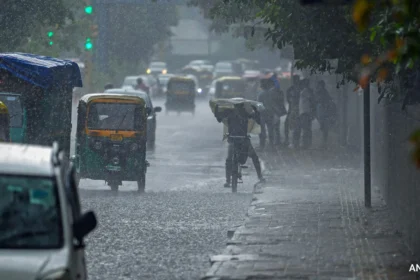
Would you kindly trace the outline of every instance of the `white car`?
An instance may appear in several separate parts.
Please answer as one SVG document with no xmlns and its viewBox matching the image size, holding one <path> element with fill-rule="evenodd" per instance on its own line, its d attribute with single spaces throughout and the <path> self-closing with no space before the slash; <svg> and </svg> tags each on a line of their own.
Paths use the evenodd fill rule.
<svg viewBox="0 0 420 280">
<path fill-rule="evenodd" d="M 209 96 L 213 97 L 215 96 L 215 92 L 216 88 L 217 78 L 215 81 L 214 79 L 210 86 L 209 93 L 208 91 Z"/>
<path fill-rule="evenodd" d="M 69 168 L 69 164 L 55 142 L 52 148 L 40 146 L 15 144 L 0 144 L 0 213 L 1 217 L 0 222 L 0 279 L 26 280 L 31 279 L 48 280 L 81 279 L 86 280 L 87 276 L 84 246 L 84 239 L 96 226 L 97 221 L 94 213 L 90 211 L 82 215 L 79 198 L 74 175 L 74 169 Z"/>
</svg>

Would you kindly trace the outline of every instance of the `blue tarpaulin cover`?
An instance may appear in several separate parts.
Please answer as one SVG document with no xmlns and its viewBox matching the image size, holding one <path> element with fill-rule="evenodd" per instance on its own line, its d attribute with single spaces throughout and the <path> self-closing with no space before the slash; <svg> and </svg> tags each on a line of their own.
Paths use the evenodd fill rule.
<svg viewBox="0 0 420 280">
<path fill-rule="evenodd" d="M 55 84 L 69 84 L 73 87 L 82 87 L 82 80 L 80 70 L 77 63 L 67 60 L 63 60 L 45 56 L 22 53 L 0 53 L 0 69 L 4 69 L 13 76 L 26 81 L 32 84 L 43 88 L 47 88 Z"/>
</svg>

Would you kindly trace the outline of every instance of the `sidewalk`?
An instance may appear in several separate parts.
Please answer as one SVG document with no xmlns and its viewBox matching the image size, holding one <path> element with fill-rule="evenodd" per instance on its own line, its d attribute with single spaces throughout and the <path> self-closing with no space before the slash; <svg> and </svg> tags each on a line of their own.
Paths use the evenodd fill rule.
<svg viewBox="0 0 420 280">
<path fill-rule="evenodd" d="M 243 226 L 238 228 L 222 254 L 211 258 L 212 265 L 204 279 L 334 279 L 396 279 L 401 280 L 416 279 L 416 275 L 408 272 L 411 264 L 415 262 L 395 230 L 378 192 L 372 191 L 372 209 L 368 210 L 364 207 L 363 194 L 363 173 L 360 169 L 360 159 L 353 155 L 346 155 L 325 151 L 301 151 L 285 150 L 261 155 L 270 171 L 266 176 L 267 182 L 263 188 L 257 189 L 248 212 L 248 216 Z"/>
</svg>

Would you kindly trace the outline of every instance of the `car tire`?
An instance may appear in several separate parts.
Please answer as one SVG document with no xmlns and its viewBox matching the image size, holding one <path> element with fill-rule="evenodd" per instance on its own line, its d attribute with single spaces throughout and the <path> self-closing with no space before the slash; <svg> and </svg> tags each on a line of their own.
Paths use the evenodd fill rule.
<svg viewBox="0 0 420 280">
<path fill-rule="evenodd" d="M 116 192 L 118 192 L 119 186 L 117 183 L 113 183 L 109 185 L 111 189 L 111 191 Z"/>
</svg>

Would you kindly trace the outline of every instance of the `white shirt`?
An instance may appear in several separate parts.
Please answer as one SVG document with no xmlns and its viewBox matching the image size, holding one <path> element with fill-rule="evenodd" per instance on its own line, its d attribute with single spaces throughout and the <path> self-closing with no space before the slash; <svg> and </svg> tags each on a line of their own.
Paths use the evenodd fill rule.
<svg viewBox="0 0 420 280">
<path fill-rule="evenodd" d="M 311 113 L 311 93 L 309 89 L 305 88 L 306 89 L 303 89 L 300 95 L 299 106 L 299 115 L 301 115 L 307 113 Z"/>
</svg>

